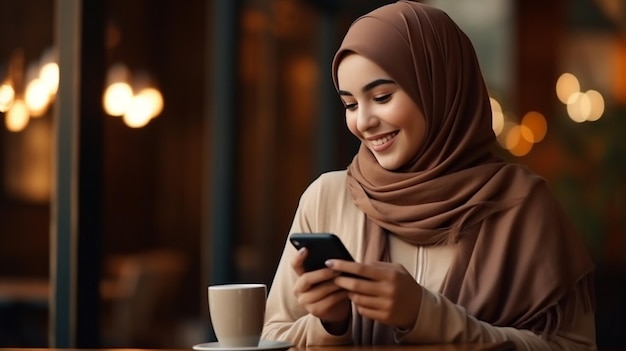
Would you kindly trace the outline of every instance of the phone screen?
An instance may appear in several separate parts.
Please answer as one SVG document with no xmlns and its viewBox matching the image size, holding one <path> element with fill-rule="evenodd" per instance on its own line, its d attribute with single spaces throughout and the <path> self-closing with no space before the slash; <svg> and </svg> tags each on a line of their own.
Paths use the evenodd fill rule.
<svg viewBox="0 0 626 351">
<path fill-rule="evenodd" d="M 310 271 L 325 268 L 325 261 L 329 259 L 339 259 L 353 261 L 354 260 L 337 235 L 330 233 L 294 233 L 290 235 L 289 240 L 296 249 L 306 247 L 308 251 L 308 255 L 304 263 L 304 267 L 306 271 Z"/>
</svg>

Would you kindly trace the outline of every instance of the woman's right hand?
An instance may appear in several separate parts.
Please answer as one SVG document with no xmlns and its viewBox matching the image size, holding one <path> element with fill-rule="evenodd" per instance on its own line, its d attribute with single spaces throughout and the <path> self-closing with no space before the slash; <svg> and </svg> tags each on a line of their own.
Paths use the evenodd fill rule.
<svg viewBox="0 0 626 351">
<path fill-rule="evenodd" d="M 339 335 L 344 334 L 348 326 L 351 313 L 351 303 L 346 290 L 338 287 L 333 281 L 338 274 L 337 272 L 327 268 L 306 272 L 303 265 L 308 253 L 307 248 L 301 248 L 290 264 L 298 276 L 295 284 L 293 290 L 299 304 L 305 308 L 308 312 L 321 320 L 324 326 L 331 334 Z"/>
</svg>

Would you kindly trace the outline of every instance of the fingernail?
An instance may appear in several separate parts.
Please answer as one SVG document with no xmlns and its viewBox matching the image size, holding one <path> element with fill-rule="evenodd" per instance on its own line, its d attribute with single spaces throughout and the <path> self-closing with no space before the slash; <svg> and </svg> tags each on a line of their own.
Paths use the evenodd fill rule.
<svg viewBox="0 0 626 351">
<path fill-rule="evenodd" d="M 303 247 L 299 249 L 298 252 L 299 255 L 303 255 L 306 251 L 306 249 L 307 248 Z"/>
<path fill-rule="evenodd" d="M 325 263 L 326 266 L 330 268 L 334 267 L 333 266 L 333 262 L 334 264 L 333 260 L 326 260 Z"/>
</svg>

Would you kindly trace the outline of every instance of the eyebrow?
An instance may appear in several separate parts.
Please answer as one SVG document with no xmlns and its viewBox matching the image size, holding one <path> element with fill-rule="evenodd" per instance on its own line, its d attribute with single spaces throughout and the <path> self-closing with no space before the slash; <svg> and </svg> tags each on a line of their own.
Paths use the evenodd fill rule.
<svg viewBox="0 0 626 351">
<path fill-rule="evenodd" d="M 380 85 L 389 84 L 396 84 L 396 82 L 392 80 L 386 79 L 377 79 L 367 84 L 362 88 L 362 92 L 366 92 Z M 350 92 L 342 90 L 338 90 L 339 95 L 343 95 L 352 96 Z"/>
</svg>

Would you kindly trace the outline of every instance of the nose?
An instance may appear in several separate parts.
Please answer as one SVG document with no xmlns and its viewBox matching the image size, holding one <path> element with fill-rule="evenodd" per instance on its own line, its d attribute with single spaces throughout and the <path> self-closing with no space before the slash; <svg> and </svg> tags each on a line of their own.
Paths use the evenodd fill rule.
<svg viewBox="0 0 626 351">
<path fill-rule="evenodd" d="M 364 132 L 378 125 L 379 121 L 377 117 L 369 109 L 363 108 L 358 109 L 357 122 L 357 128 L 360 132 Z"/>
</svg>

